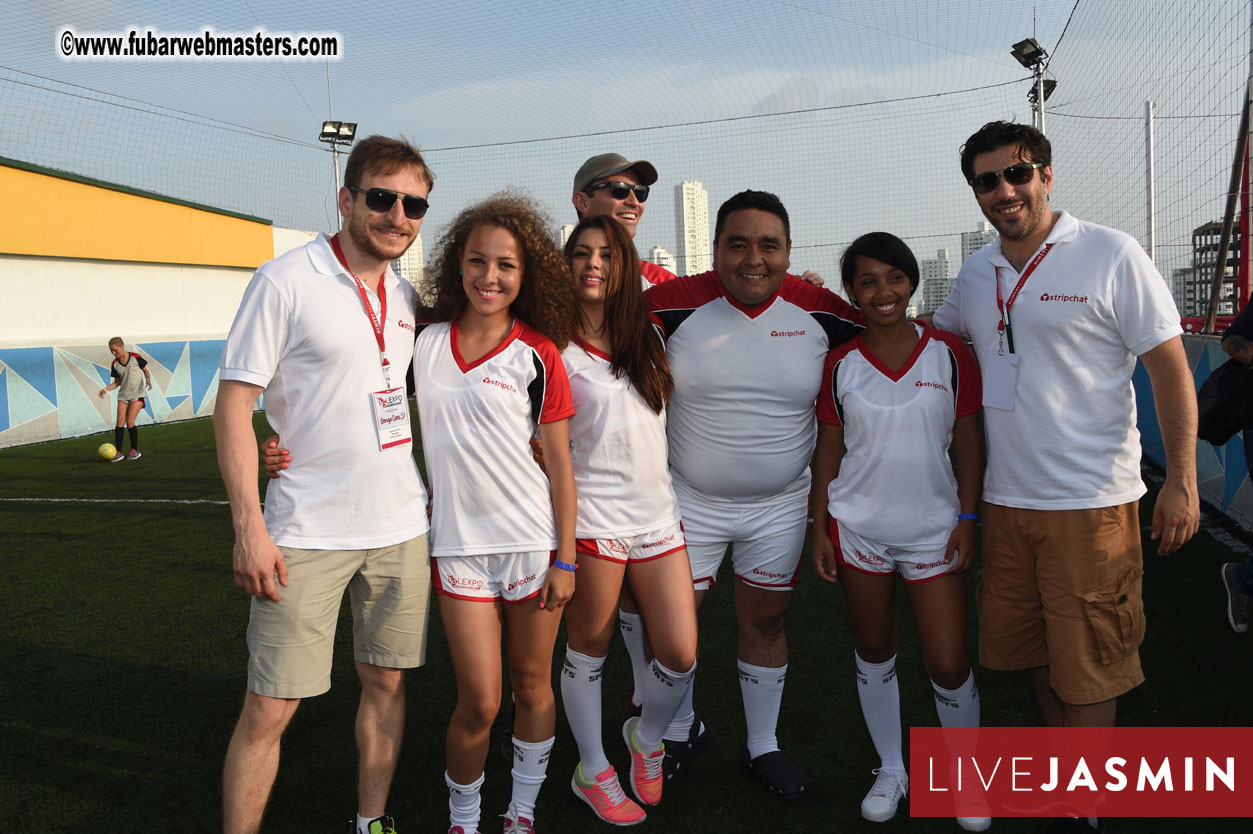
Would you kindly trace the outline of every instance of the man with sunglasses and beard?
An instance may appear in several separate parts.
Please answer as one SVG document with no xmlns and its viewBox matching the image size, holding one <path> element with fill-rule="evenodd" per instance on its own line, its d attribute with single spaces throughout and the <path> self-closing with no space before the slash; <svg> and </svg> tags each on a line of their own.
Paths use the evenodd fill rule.
<svg viewBox="0 0 1253 834">
<path fill-rule="evenodd" d="M 1195 389 L 1182 344 L 1179 316 L 1166 284 L 1137 241 L 1124 233 L 1079 220 L 1048 205 L 1054 181 L 1050 142 L 1034 127 L 993 121 L 972 135 L 961 150 L 961 169 L 980 207 L 1001 236 L 965 261 L 950 295 L 934 315 L 934 325 L 971 341 L 982 369 L 988 458 L 983 497 L 983 570 L 980 588 L 980 663 L 994 670 L 1026 670 L 1047 726 L 1114 726 L 1117 698 L 1143 681 L 1138 652 L 1145 624 L 1141 595 L 1142 559 L 1137 500 L 1144 494 L 1132 377 L 1138 356 L 1150 379 L 1167 462 L 1166 480 L 1154 505 L 1152 532 L 1160 555 L 1174 552 L 1198 530 L 1199 516 L 1195 455 L 1196 431 Z M 1048 832 L 1103 832 L 1104 823 L 1093 816 L 1056 819 Z"/>
<path fill-rule="evenodd" d="M 227 490 L 236 537 L 233 556 L 235 582 L 253 597 L 248 630 L 248 681 L 242 712 L 228 748 L 223 777 L 223 830 L 229 834 L 257 831 L 279 766 L 280 738 L 302 700 L 330 689 L 333 638 L 343 592 L 351 590 L 356 669 L 363 688 L 355 727 L 359 754 L 356 833 L 393 832 L 385 807 L 405 725 L 404 670 L 424 663 L 430 579 L 427 543 L 426 491 L 415 464 L 404 383 L 414 347 L 416 293 L 389 267 L 417 238 L 434 178 L 417 149 L 406 142 L 374 135 L 356 145 L 349 158 L 337 204 L 343 219 L 338 235 L 320 237 L 259 267 L 243 296 L 221 360 L 214 421 L 219 464 Z M 257 449 L 251 409 L 264 393 L 267 419 L 295 461 L 268 486 L 263 516 L 257 488 Z"/>
</svg>

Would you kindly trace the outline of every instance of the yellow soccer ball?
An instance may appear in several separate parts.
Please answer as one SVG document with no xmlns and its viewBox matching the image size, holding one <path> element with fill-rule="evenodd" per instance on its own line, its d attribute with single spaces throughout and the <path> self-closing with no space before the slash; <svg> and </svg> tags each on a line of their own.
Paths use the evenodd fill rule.
<svg viewBox="0 0 1253 834">
<path fill-rule="evenodd" d="M 116 456 L 117 452 L 115 446 L 111 443 L 103 443 L 98 447 L 97 452 L 100 458 L 107 461 L 111 461 Z"/>
</svg>

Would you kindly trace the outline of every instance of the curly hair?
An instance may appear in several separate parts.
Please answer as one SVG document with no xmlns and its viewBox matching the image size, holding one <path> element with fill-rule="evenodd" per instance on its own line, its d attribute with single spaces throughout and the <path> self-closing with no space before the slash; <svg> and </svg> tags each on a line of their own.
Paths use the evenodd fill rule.
<svg viewBox="0 0 1253 834">
<path fill-rule="evenodd" d="M 571 267 L 574 253 L 582 234 L 589 229 L 600 229 L 605 235 L 611 252 L 605 274 L 604 326 L 612 357 L 610 368 L 619 379 L 624 375 L 649 406 L 659 414 L 673 391 L 673 379 L 669 370 L 663 343 L 653 331 L 642 294 L 639 257 L 630 237 L 620 224 L 609 215 L 585 217 L 574 229 L 565 246 L 564 254 Z"/>
<path fill-rule="evenodd" d="M 573 282 L 567 264 L 548 233 L 551 222 L 530 197 L 505 190 L 463 210 L 442 233 L 436 244 L 432 265 L 426 276 L 423 297 L 433 299 L 420 315 L 426 321 L 455 321 L 461 317 L 468 305 L 461 274 L 461 259 L 472 231 L 479 226 L 492 226 L 504 229 L 515 239 L 521 250 L 522 279 L 518 295 L 509 308 L 513 316 L 546 336 L 560 349 L 566 346 L 574 332 L 578 311 Z"/>
</svg>

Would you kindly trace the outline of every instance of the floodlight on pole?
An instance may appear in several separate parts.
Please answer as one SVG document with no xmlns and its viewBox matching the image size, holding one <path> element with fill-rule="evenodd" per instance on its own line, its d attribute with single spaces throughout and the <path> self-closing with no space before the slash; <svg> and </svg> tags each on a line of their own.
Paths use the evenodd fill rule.
<svg viewBox="0 0 1253 834">
<path fill-rule="evenodd" d="M 1031 70 L 1034 77 L 1033 89 L 1028 96 L 1032 103 L 1035 126 L 1044 133 L 1044 103 L 1056 85 L 1056 81 L 1046 82 L 1043 76 L 1048 54 L 1035 38 L 1028 38 L 1014 44 L 1011 50 L 1013 57 L 1025 68 Z"/>
<path fill-rule="evenodd" d="M 337 195 L 340 188 L 339 180 L 338 153 L 340 146 L 350 146 L 355 139 L 357 123 L 352 123 L 328 120 L 323 122 L 318 139 L 330 145 L 332 150 L 335 179 L 335 190 Z"/>
</svg>

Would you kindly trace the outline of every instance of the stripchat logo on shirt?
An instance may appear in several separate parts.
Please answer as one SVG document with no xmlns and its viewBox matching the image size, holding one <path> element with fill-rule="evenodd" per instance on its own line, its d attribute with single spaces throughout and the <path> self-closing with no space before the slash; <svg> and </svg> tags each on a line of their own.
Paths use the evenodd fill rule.
<svg viewBox="0 0 1253 834">
<path fill-rule="evenodd" d="M 915 382 L 915 387 L 925 387 L 937 389 L 941 391 L 947 392 L 948 388 L 943 384 L 927 381 L 919 380 Z"/>
<path fill-rule="evenodd" d="M 1082 303 L 1088 303 L 1088 296 L 1043 293 L 1040 297 L 1040 301 L 1045 302 L 1059 302 Z"/>
<path fill-rule="evenodd" d="M 416 333 L 415 325 L 411 323 L 404 320 L 398 320 L 397 325 L 401 328 L 407 330 L 411 332 Z"/>
<path fill-rule="evenodd" d="M 782 337 L 797 337 L 806 335 L 806 330 L 772 330 L 770 335 L 777 338 Z"/>
<path fill-rule="evenodd" d="M 482 383 L 495 386 L 509 392 L 517 393 L 517 388 L 511 384 L 503 381 L 493 379 L 489 377 L 483 377 Z"/>
</svg>

